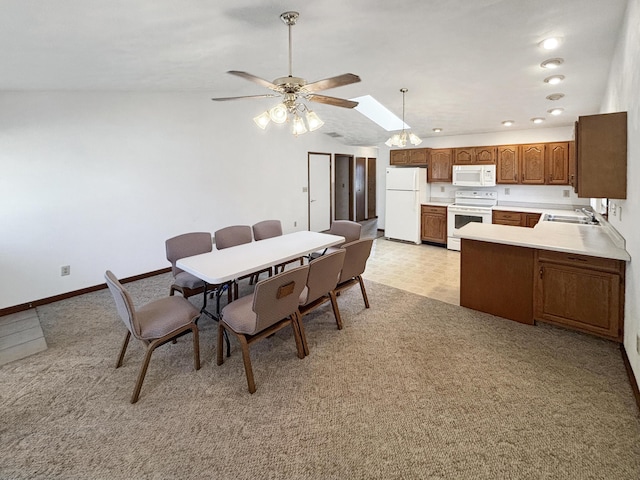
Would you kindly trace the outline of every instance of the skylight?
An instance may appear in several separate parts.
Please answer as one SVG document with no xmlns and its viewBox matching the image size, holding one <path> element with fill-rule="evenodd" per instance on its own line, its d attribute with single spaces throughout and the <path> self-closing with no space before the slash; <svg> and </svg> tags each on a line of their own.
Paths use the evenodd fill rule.
<svg viewBox="0 0 640 480">
<path fill-rule="evenodd" d="M 349 99 L 358 102 L 358 106 L 355 107 L 356 110 L 383 128 L 387 131 L 403 130 L 403 121 L 370 95 L 366 95 L 360 97 Z M 412 128 L 408 124 L 404 123 L 404 129 L 408 129 Z"/>
</svg>

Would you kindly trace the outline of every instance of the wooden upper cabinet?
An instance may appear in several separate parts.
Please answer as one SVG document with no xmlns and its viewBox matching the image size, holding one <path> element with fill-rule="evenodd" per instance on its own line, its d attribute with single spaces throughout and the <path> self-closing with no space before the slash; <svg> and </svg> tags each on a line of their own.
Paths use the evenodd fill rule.
<svg viewBox="0 0 640 480">
<path fill-rule="evenodd" d="M 474 160 L 474 150 L 472 146 L 468 148 L 454 148 L 454 164 L 472 164 Z"/>
<path fill-rule="evenodd" d="M 546 151 L 546 184 L 557 185 L 566 185 L 570 183 L 569 178 L 569 142 L 563 142 L 559 143 L 550 143 L 545 145 Z"/>
<path fill-rule="evenodd" d="M 428 166 L 427 175 L 428 182 L 452 182 L 452 171 L 453 149 L 432 149 L 430 153 L 429 168 Z"/>
<path fill-rule="evenodd" d="M 487 147 L 474 147 L 474 163 L 479 164 L 496 164 L 497 147 L 493 146 Z"/>
<path fill-rule="evenodd" d="M 521 145 L 521 152 L 522 157 L 521 166 L 521 174 L 520 183 L 525 184 L 545 184 L 545 144 L 531 144 L 529 145 Z"/>
<path fill-rule="evenodd" d="M 577 192 L 579 197 L 625 199 L 627 194 L 627 112 L 580 116 L 576 124 Z"/>
<path fill-rule="evenodd" d="M 408 150 L 409 155 L 408 160 L 408 164 L 415 166 L 427 166 L 428 162 L 429 150 L 428 148 L 421 148 L 419 149 L 412 149 Z"/>
<path fill-rule="evenodd" d="M 460 165 L 479 164 L 496 164 L 497 147 L 493 146 L 488 146 L 486 147 L 476 147 L 454 148 L 454 164 Z"/>
<path fill-rule="evenodd" d="M 390 150 L 390 165 L 401 165 L 422 166 L 426 167 L 428 163 L 429 153 L 429 148 L 422 148 L 418 149 Z"/>
<path fill-rule="evenodd" d="M 409 159 L 408 150 L 390 150 L 390 165 L 407 165 Z"/>
<path fill-rule="evenodd" d="M 507 146 L 499 146 L 497 149 L 496 166 L 496 183 L 501 184 L 511 184 L 518 183 L 519 179 L 519 172 L 520 150 L 517 145 L 511 145 Z"/>
</svg>

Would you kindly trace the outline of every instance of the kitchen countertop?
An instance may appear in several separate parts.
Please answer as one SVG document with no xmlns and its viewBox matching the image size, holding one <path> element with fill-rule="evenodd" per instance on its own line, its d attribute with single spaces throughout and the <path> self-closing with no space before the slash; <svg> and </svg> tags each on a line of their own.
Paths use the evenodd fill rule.
<svg viewBox="0 0 640 480">
<path fill-rule="evenodd" d="M 447 207 L 453 203 L 455 203 L 453 199 L 449 200 L 431 201 L 429 201 L 423 202 L 422 205 L 428 206 L 432 206 Z"/>
<path fill-rule="evenodd" d="M 501 244 L 578 254 L 629 261 L 631 257 L 624 247 L 624 240 L 601 216 L 596 215 L 601 225 L 586 225 L 544 221 L 542 218 L 534 228 L 482 223 L 469 223 L 458 230 L 457 236 L 461 238 Z M 543 209 L 543 213 L 556 213 L 556 210 Z M 557 210 L 557 212 L 566 215 L 571 212 L 567 210 Z M 522 207 L 513 210 L 522 211 Z M 537 213 L 542 212 L 538 208 Z"/>
</svg>

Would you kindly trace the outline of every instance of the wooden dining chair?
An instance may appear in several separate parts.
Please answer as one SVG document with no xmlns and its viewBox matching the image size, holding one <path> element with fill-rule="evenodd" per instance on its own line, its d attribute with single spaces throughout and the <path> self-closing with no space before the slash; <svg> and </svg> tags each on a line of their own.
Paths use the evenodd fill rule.
<svg viewBox="0 0 640 480">
<path fill-rule="evenodd" d="M 318 308 L 327 302 L 331 303 L 332 309 L 338 330 L 343 329 L 343 325 L 337 301 L 335 289 L 337 285 L 340 273 L 342 269 L 346 253 L 346 249 L 339 249 L 341 250 L 326 254 L 313 260 L 309 264 L 309 273 L 307 279 L 306 285 L 299 298 L 299 309 L 301 322 L 301 336 L 306 355 L 310 354 L 302 320 L 304 316 Z"/>
<path fill-rule="evenodd" d="M 362 275 L 366 268 L 366 263 L 370 255 L 374 238 L 365 238 L 344 244 L 341 248 L 345 250 L 345 256 L 343 266 L 336 286 L 334 290 L 337 297 L 341 292 L 346 290 L 357 284 L 360 286 L 361 291 L 366 308 L 370 307 Z"/>
<path fill-rule="evenodd" d="M 105 276 L 106 283 L 115 301 L 118 313 L 128 330 L 126 335 L 116 365 L 116 369 L 122 365 L 131 334 L 146 345 L 146 353 L 131 399 L 131 403 L 136 403 L 148 368 L 152 353 L 157 347 L 174 340 L 190 331 L 193 335 L 194 365 L 196 370 L 200 369 L 199 343 L 198 328 L 195 321 L 199 318 L 200 312 L 185 297 L 171 296 L 156 300 L 136 309 L 130 295 L 111 271 L 106 271 Z"/>
<path fill-rule="evenodd" d="M 286 326 L 292 325 L 298 357 L 302 359 L 305 355 L 300 332 L 301 325 L 298 314 L 298 303 L 300 295 L 305 286 L 309 268 L 308 266 L 301 266 L 286 271 L 258 282 L 253 293 L 242 297 L 234 301 L 223 308 L 218 330 L 217 345 L 217 364 L 222 365 L 224 360 L 222 339 L 225 331 L 235 336 L 240 343 L 249 393 L 254 393 L 256 389 L 249 349 L 249 345 L 270 336 Z"/>
<path fill-rule="evenodd" d="M 252 226 L 253 234 L 255 240 L 258 241 L 283 235 L 282 226 L 280 220 L 267 220 L 256 223 Z M 285 270 L 286 265 L 299 262 L 300 266 L 304 265 L 304 257 L 300 257 L 274 266 L 273 273 L 278 273 Z"/>
<path fill-rule="evenodd" d="M 334 220 L 329 229 L 326 233 L 341 236 L 346 240 L 342 243 L 325 249 L 321 252 L 315 252 L 309 256 L 311 258 L 316 258 L 322 255 L 338 250 L 343 245 L 360 239 L 362 225 L 356 222 L 348 220 Z"/>
</svg>

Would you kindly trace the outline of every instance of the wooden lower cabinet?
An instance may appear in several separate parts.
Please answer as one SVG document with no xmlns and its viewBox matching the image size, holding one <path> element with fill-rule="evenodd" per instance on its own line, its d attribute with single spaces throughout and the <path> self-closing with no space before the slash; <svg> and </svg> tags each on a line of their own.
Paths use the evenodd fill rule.
<svg viewBox="0 0 640 480">
<path fill-rule="evenodd" d="M 421 240 L 441 244 L 446 244 L 447 240 L 447 208 L 445 207 L 423 205 L 421 208 Z"/>
<path fill-rule="evenodd" d="M 460 305 L 523 323 L 532 324 L 537 321 L 558 325 L 618 342 L 623 342 L 625 273 L 625 261 L 619 260 L 472 240 L 461 239 Z"/>
<path fill-rule="evenodd" d="M 538 250 L 536 254 L 536 265 L 534 305 L 534 319 L 560 325 L 593 334 L 619 342 L 623 341 L 623 318 L 625 261 L 558 252 Z"/>
<path fill-rule="evenodd" d="M 522 323 L 533 324 L 533 282 L 534 250 L 529 248 L 465 239 L 461 239 L 460 303 L 461 306 L 488 313 Z"/>
<path fill-rule="evenodd" d="M 527 227 L 532 228 L 537 224 L 541 216 L 539 213 L 533 213 L 495 210 L 492 213 L 492 223 L 506 225 Z"/>
</svg>

